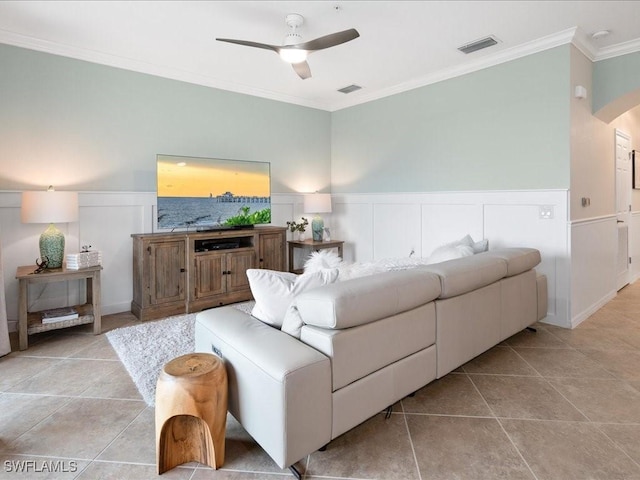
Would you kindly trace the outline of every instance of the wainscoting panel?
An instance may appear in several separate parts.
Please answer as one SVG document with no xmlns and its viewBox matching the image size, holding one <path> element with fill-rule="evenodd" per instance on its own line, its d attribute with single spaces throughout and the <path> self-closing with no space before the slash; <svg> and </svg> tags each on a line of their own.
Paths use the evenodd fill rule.
<svg viewBox="0 0 640 480">
<path fill-rule="evenodd" d="M 342 197 L 333 197 L 332 204 L 333 214 L 325 216 L 325 223 L 329 222 L 331 234 L 331 239 L 344 240 L 344 260 L 348 262 L 367 262 L 374 259 L 374 245 L 373 230 L 374 226 L 373 215 L 373 204 L 369 202 L 347 201 Z"/>
<path fill-rule="evenodd" d="M 488 239 L 490 248 L 513 246 L 527 246 L 540 249 L 543 261 L 537 270 L 548 277 L 549 297 L 549 309 L 546 322 L 566 327 L 570 326 L 570 268 L 567 232 L 567 190 L 546 190 L 540 191 L 468 192 L 397 194 L 334 194 L 331 221 L 336 228 L 334 238 L 344 239 L 355 248 L 354 257 L 344 255 L 347 261 L 368 261 L 391 257 L 406 257 L 414 250 L 414 255 L 426 257 L 438 246 L 458 240 L 469 233 L 475 240 Z"/>
<path fill-rule="evenodd" d="M 631 274 L 632 278 L 631 281 L 634 282 L 640 277 L 640 212 L 635 211 L 631 215 L 631 223 L 629 231 L 629 251 L 631 258 Z"/>
<path fill-rule="evenodd" d="M 374 259 L 385 258 L 409 257 L 413 251 L 416 256 L 421 256 L 421 244 L 420 205 L 415 203 L 407 204 L 392 204 L 378 203 L 373 205 L 373 236 L 374 242 L 373 249 Z"/>
<path fill-rule="evenodd" d="M 414 255 L 426 257 L 438 246 L 470 234 L 476 240 L 487 238 L 491 249 L 504 246 L 530 246 L 541 250 L 543 260 L 537 271 L 547 275 L 549 286 L 549 315 L 545 321 L 565 327 L 576 325 L 615 294 L 614 283 L 615 219 L 606 218 L 570 223 L 568 219 L 568 190 L 544 190 L 538 191 L 465 192 L 400 194 L 342 194 L 333 196 L 333 213 L 323 215 L 332 237 L 345 241 L 345 261 L 365 262 L 387 257 L 406 257 L 414 250 Z M 103 311 L 108 314 L 128 310 L 131 299 L 131 233 L 152 232 L 155 193 L 80 192 L 80 222 L 59 226 L 67 236 L 67 252 L 79 251 L 81 245 L 89 244 L 103 253 Z M 17 266 L 33 264 L 38 254 L 38 238 L 45 226 L 20 223 L 20 192 L 0 192 L 0 240 L 3 248 L 4 278 L 10 329 L 15 330 L 18 284 L 14 277 Z M 38 309 L 73 303 L 85 294 L 79 281 L 32 290 L 31 308 Z M 272 199 L 272 224 L 285 226 L 287 220 L 297 220 L 303 215 L 303 196 L 299 194 L 273 194 Z M 640 234 L 640 212 L 633 212 L 631 229 L 631 254 L 634 279 L 640 275 L 640 252 L 637 245 Z"/>
<path fill-rule="evenodd" d="M 617 232 L 616 215 L 604 217 L 573 222 L 571 226 L 571 265 L 572 309 L 571 328 L 575 327 L 604 305 L 608 301 L 616 296 Z"/>
<path fill-rule="evenodd" d="M 541 250 L 542 263 L 535 270 L 547 276 L 549 295 L 547 322 L 556 324 L 560 321 L 556 318 L 560 312 L 560 318 L 568 318 L 569 310 L 567 291 L 564 295 L 558 291 L 558 276 L 566 272 L 567 259 L 566 239 L 564 234 L 565 218 L 540 219 L 538 205 L 484 205 L 485 236 L 489 241 L 490 248 L 515 247 L 533 247 Z"/>
<path fill-rule="evenodd" d="M 421 248 L 422 256 L 427 257 L 438 247 L 452 241 L 461 239 L 468 234 L 476 241 L 484 239 L 482 205 L 476 204 L 422 204 L 422 243 Z"/>
</svg>

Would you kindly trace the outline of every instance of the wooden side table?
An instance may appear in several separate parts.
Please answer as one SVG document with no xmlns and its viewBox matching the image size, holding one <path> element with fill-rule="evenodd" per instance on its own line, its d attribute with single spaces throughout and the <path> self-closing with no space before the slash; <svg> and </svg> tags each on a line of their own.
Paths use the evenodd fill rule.
<svg viewBox="0 0 640 480">
<path fill-rule="evenodd" d="M 300 241 L 293 240 L 288 242 L 289 271 L 293 273 L 303 273 L 303 269 L 294 269 L 294 249 L 306 249 L 316 251 L 324 249 L 334 248 L 338 248 L 338 255 L 343 259 L 343 247 L 344 241 L 337 240 L 327 241 L 315 241 L 312 239 L 306 239 L 308 240 Z"/>
<path fill-rule="evenodd" d="M 64 264 L 62 268 L 46 270 L 39 273 L 34 273 L 37 267 L 33 266 L 21 266 L 17 268 L 16 278 L 19 282 L 19 317 L 18 321 L 19 339 L 19 349 L 24 350 L 28 348 L 28 335 L 55 329 L 65 328 L 78 325 L 91 323 L 95 324 L 93 330 L 96 335 L 101 333 L 101 286 L 100 279 L 101 265 L 75 270 L 67 269 Z M 46 324 L 42 324 L 42 312 L 28 312 L 28 291 L 29 285 L 63 281 L 82 280 L 86 280 L 86 303 L 72 307 L 79 313 L 77 318 Z"/>
</svg>

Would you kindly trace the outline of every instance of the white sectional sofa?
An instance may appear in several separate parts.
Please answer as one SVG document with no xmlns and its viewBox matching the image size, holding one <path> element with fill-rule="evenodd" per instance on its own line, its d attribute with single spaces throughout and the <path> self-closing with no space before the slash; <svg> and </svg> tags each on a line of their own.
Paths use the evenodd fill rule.
<svg viewBox="0 0 640 480">
<path fill-rule="evenodd" d="M 303 292 L 295 298 L 303 325 L 298 339 L 232 307 L 223 307 L 200 312 L 196 319 L 196 351 L 214 352 L 226 361 L 229 381 L 229 411 L 281 468 L 290 467 L 308 454 L 434 380 L 441 377 L 505 339 L 546 316 L 547 306 L 546 278 L 537 274 L 534 268 L 541 260 L 536 249 L 515 248 L 495 250 L 432 265 L 397 271 L 391 271 L 331 284 Z"/>
</svg>

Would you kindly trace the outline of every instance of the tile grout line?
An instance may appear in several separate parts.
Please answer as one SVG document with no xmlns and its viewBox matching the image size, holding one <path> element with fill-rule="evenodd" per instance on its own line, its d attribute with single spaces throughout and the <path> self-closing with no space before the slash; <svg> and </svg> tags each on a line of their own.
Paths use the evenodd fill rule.
<svg viewBox="0 0 640 480">
<path fill-rule="evenodd" d="M 493 419 L 496 421 L 516 452 L 535 480 L 539 480 L 537 476 L 534 472 L 529 463 L 524 457 L 522 453 L 506 430 L 503 425 L 499 418 L 496 416 L 495 412 L 491 407 L 484 396 L 482 394 L 470 375 L 466 374 L 469 380 L 489 410 L 493 415 Z"/>
<path fill-rule="evenodd" d="M 563 394 L 550 382 L 549 378 L 576 378 L 574 377 L 547 377 L 543 375 L 540 375 L 543 380 L 555 391 L 583 416 L 589 423 L 593 421 L 580 409 Z M 523 357 L 522 357 L 517 350 L 513 349 L 514 353 L 520 358 L 535 371 L 539 373 L 537 369 L 532 365 Z M 560 339 L 554 335 L 558 340 L 563 341 Z"/>
<path fill-rule="evenodd" d="M 593 425 L 597 430 L 607 438 L 611 445 L 632 461 L 632 462 L 640 467 L 640 464 L 637 462 L 620 446 L 603 431 L 596 422 L 595 422 L 560 391 L 556 386 L 552 384 L 548 377 L 542 376 L 546 383 L 573 407 L 587 420 L 587 424 Z M 608 370 L 598 362 L 594 362 L 601 368 L 612 375 L 613 379 L 606 378 L 602 379 L 596 377 L 595 380 L 620 380 L 613 373 Z M 520 356 L 518 352 L 514 348 L 514 352 L 526 363 L 535 369 L 524 357 Z M 585 358 L 590 359 L 576 348 L 571 345 L 567 344 L 569 347 L 585 356 Z M 552 378 L 581 378 L 579 377 L 549 377 Z M 564 342 L 564 341 L 550 332 L 549 333 L 555 337 Z M 589 377 L 589 380 L 594 380 L 594 378 Z M 500 423 L 504 431 L 501 421 Z M 608 349 L 604 351 L 609 351 Z"/>
<path fill-rule="evenodd" d="M 620 451 L 635 464 L 639 467 L 640 467 L 640 463 L 630 456 L 622 446 L 618 445 L 618 443 L 609 436 L 606 432 L 601 429 L 599 424 L 594 422 L 594 426 L 600 433 L 604 435 L 613 446 Z M 625 424 L 623 425 L 627 425 L 629 424 Z"/>
<path fill-rule="evenodd" d="M 408 437 L 416 469 L 418 476 L 418 480 L 422 480 L 422 477 L 416 453 L 415 448 L 411 434 L 408 424 L 407 415 L 404 408 L 403 399 L 401 399 L 400 404 L 402 411 L 403 418 Z"/>
</svg>

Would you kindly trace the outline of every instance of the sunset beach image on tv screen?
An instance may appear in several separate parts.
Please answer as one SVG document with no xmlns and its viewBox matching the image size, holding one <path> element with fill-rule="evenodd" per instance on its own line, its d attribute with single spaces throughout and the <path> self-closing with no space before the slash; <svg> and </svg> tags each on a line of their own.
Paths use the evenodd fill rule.
<svg viewBox="0 0 640 480">
<path fill-rule="evenodd" d="M 187 229 L 191 227 L 234 227 L 271 222 L 270 186 L 270 163 L 261 162 L 162 155 L 157 155 L 157 229 Z"/>
</svg>

